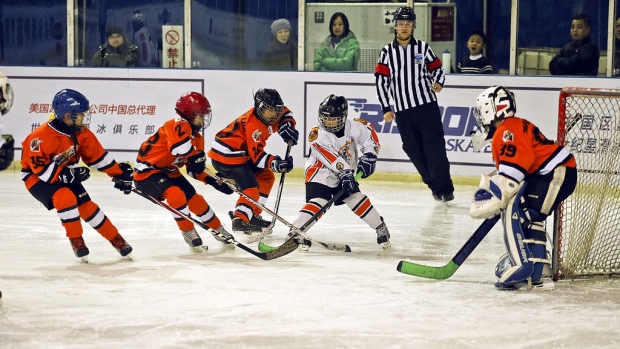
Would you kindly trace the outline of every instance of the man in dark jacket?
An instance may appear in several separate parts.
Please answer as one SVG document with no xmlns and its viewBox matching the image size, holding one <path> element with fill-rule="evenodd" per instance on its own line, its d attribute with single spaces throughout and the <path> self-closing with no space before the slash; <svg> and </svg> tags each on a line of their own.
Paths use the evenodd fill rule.
<svg viewBox="0 0 620 349">
<path fill-rule="evenodd" d="M 593 42 L 590 36 L 590 19 L 587 15 L 581 14 L 573 17 L 571 28 L 571 36 L 573 41 L 562 48 L 549 64 L 549 70 L 552 75 L 574 75 L 597 76 L 598 72 L 600 52 L 597 44 Z"/>
</svg>

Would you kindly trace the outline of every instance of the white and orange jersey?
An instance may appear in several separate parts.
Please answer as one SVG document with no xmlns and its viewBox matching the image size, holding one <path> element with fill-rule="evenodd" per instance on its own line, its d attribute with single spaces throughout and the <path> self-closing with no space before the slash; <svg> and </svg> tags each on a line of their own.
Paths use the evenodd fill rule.
<svg viewBox="0 0 620 349">
<path fill-rule="evenodd" d="M 190 123 L 186 120 L 179 117 L 165 122 L 158 130 L 158 131 L 141 144 L 134 170 L 135 169 L 134 180 L 143 180 L 156 173 L 164 173 L 173 178 L 182 176 L 182 173 L 178 170 L 187 164 L 187 157 L 194 155 L 200 150 L 204 151 L 204 137 L 198 132 L 193 131 Z M 202 181 L 206 175 L 204 173 L 199 176 Z"/>
<path fill-rule="evenodd" d="M 553 141 L 546 138 L 534 124 L 527 120 L 516 117 L 505 118 L 495 132 L 492 139 L 492 154 L 494 163 L 500 174 L 519 182 L 523 181 L 526 175 L 535 174 L 547 175 L 559 166 L 565 166 L 571 168 L 576 168 L 576 161 L 567 148 L 558 145 Z"/>
<path fill-rule="evenodd" d="M 29 189 L 39 181 L 54 183 L 58 181 L 58 174 L 63 168 L 77 166 L 80 160 L 90 167 L 106 173 L 111 177 L 122 174 L 123 172 L 111 155 L 104 149 L 93 132 L 85 126 L 81 131 L 75 132 L 73 136 L 65 131 L 67 127 L 62 121 L 54 119 L 41 125 L 26 137 L 22 143 L 21 174 L 21 179 L 25 181 L 26 187 Z"/>
<path fill-rule="evenodd" d="M 273 156 L 264 151 L 267 140 L 271 135 L 278 132 L 279 123 L 290 121 L 295 125 L 296 123 L 290 110 L 284 106 L 283 115 L 277 123 L 267 125 L 260 120 L 254 113 L 255 108 L 252 108 L 240 116 L 222 130 L 216 133 L 214 141 L 208 155 L 211 159 L 224 164 L 233 165 L 243 164 L 250 160 L 259 168 L 268 168 Z"/>
<path fill-rule="evenodd" d="M 344 135 L 339 138 L 333 133 L 325 130 L 317 126 L 312 129 L 307 137 L 310 144 L 310 154 L 306 162 L 305 169 L 305 183 L 314 182 L 324 184 L 332 188 L 338 186 L 340 182 L 336 175 L 343 170 L 351 169 L 355 172 L 357 168 L 359 156 L 368 153 L 378 155 L 380 148 L 379 140 L 373 126 L 365 120 L 359 119 L 350 120 L 346 119 L 344 130 Z"/>
</svg>

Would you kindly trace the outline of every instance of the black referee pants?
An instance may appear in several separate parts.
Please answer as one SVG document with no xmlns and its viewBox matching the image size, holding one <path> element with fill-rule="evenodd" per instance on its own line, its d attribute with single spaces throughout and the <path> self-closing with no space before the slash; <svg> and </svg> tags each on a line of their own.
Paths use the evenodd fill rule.
<svg viewBox="0 0 620 349">
<path fill-rule="evenodd" d="M 450 166 L 446 153 L 443 126 L 439 109 L 437 102 L 433 102 L 395 113 L 397 126 L 403 143 L 402 149 L 406 153 L 421 176 L 424 183 L 430 188 L 432 192 L 440 196 L 454 192 L 454 188 L 450 175 Z"/>
</svg>

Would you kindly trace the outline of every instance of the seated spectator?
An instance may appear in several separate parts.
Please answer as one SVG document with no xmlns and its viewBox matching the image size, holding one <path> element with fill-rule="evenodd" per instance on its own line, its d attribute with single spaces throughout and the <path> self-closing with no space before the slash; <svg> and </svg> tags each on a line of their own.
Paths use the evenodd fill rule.
<svg viewBox="0 0 620 349">
<path fill-rule="evenodd" d="M 100 67 L 134 67 L 138 65 L 139 59 L 138 51 L 136 46 L 130 43 L 125 41 L 123 30 L 119 25 L 111 24 L 106 29 L 107 43 L 101 45 L 93 57 L 93 66 Z"/>
<path fill-rule="evenodd" d="M 274 21 L 271 25 L 271 31 L 273 36 L 268 46 L 265 50 L 263 57 L 263 67 L 267 70 L 297 70 L 298 52 L 297 44 L 291 37 L 291 26 L 289 21 L 282 18 Z"/>
<path fill-rule="evenodd" d="M 457 73 L 476 74 L 488 74 L 492 73 L 492 67 L 488 59 L 483 56 L 482 52 L 486 45 L 486 36 L 482 31 L 476 30 L 471 33 L 467 42 L 467 47 L 469 51 L 469 56 L 464 58 L 457 66 Z"/>
<path fill-rule="evenodd" d="M 329 23 L 330 35 L 322 42 L 315 55 L 314 66 L 314 70 L 345 71 L 358 71 L 358 62 L 360 58 L 360 49 L 359 44 L 354 34 L 349 28 L 349 23 L 345 13 L 337 12 L 332 15 Z"/>
<path fill-rule="evenodd" d="M 552 75 L 574 75 L 597 76 L 598 72 L 600 54 L 598 45 L 590 38 L 590 19 L 587 15 L 581 14 L 573 17 L 570 33 L 573 41 L 561 48 L 558 54 L 554 56 L 549 65 L 549 70 Z"/>
</svg>

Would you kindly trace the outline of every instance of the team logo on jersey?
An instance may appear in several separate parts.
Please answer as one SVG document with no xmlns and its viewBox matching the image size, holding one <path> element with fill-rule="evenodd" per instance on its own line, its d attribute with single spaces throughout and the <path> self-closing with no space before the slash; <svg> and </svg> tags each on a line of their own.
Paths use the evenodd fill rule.
<svg viewBox="0 0 620 349">
<path fill-rule="evenodd" d="M 354 122 L 355 121 L 359 122 L 366 126 L 368 123 L 368 121 L 363 119 L 358 118 L 354 118 Z"/>
<path fill-rule="evenodd" d="M 313 127 L 310 132 L 308 136 L 308 141 L 311 142 L 312 142 L 318 138 L 318 127 Z"/>
<path fill-rule="evenodd" d="M 60 153 L 53 157 L 53 162 L 54 162 L 59 165 L 61 165 L 69 161 L 69 160 L 75 153 L 75 148 L 71 145 L 68 149 L 63 152 Z"/>
<path fill-rule="evenodd" d="M 252 133 L 252 137 L 255 142 L 260 142 L 260 137 L 262 133 L 262 132 L 258 131 L 260 130 L 256 130 Z"/>
<path fill-rule="evenodd" d="M 34 138 L 30 143 L 30 150 L 33 152 L 39 152 L 42 141 L 37 138 Z"/>
<path fill-rule="evenodd" d="M 336 164 L 336 168 L 339 170 L 343 170 L 344 169 L 344 165 L 340 162 L 337 162 Z"/>
<path fill-rule="evenodd" d="M 512 132 L 511 132 L 508 130 L 507 130 L 502 134 L 502 138 L 503 142 L 512 142 L 514 137 Z"/>
</svg>

